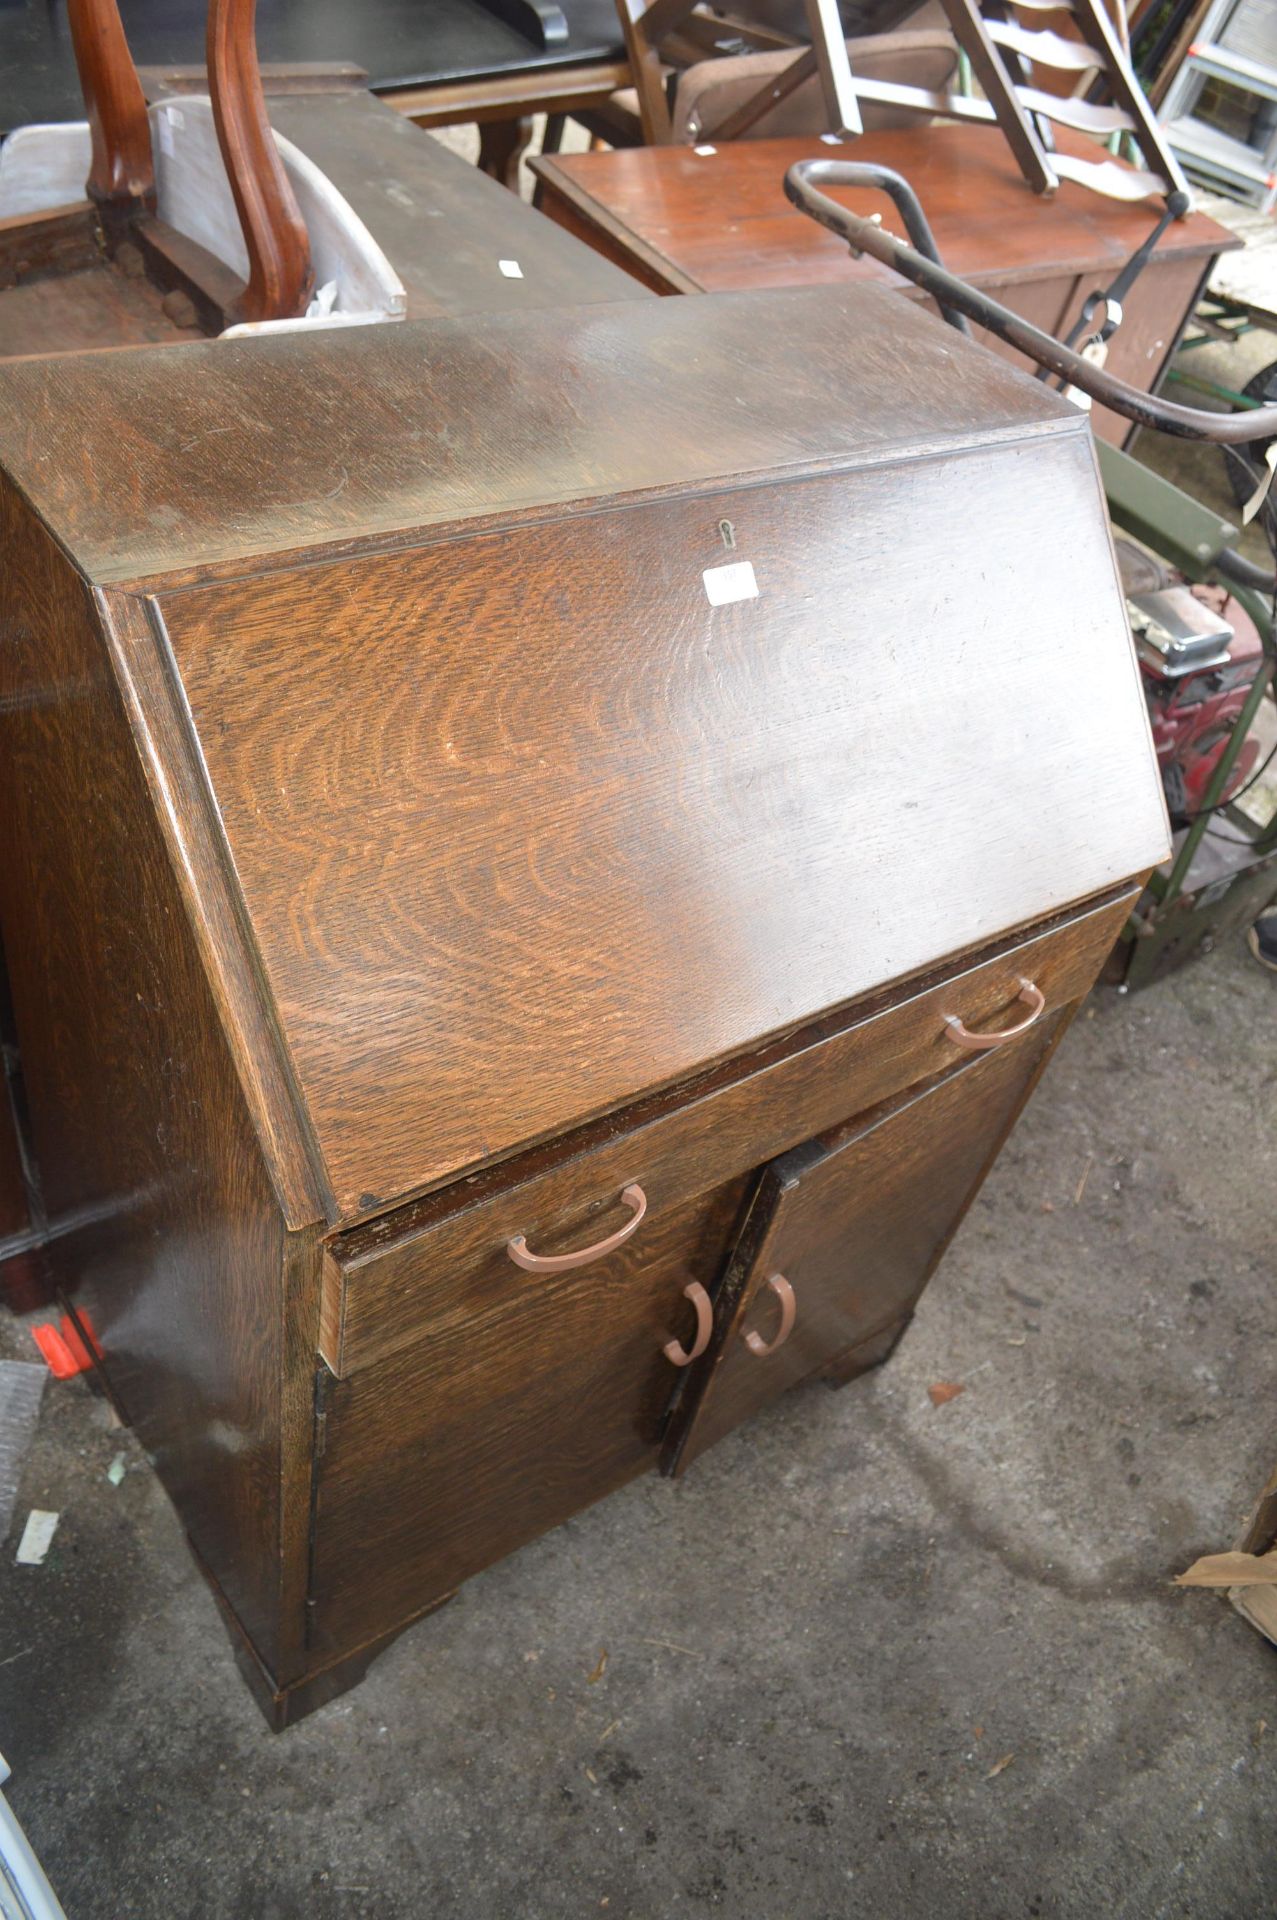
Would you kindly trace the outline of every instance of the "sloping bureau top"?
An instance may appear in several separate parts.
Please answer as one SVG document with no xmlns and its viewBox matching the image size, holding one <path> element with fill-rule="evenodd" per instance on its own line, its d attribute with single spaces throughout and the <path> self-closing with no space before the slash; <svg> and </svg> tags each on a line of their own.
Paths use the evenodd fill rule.
<svg viewBox="0 0 1277 1920">
<path fill-rule="evenodd" d="M 0 378 L 0 457 L 91 579 L 150 581 L 246 911 L 246 922 L 341 1218 L 350 1218 L 623 1102 L 858 994 L 1146 869 L 1166 853 L 1165 820 L 1084 417 L 889 295 L 808 293 L 582 310 L 525 321 L 375 329 L 333 340 L 196 347 L 17 366 Z M 758 596 L 711 604 L 715 568 L 749 565 Z"/>
<path fill-rule="evenodd" d="M 1084 423 L 1037 384 L 1021 378 L 877 290 L 801 289 L 724 297 L 705 308 L 665 299 L 322 333 L 12 362 L 0 367 L 0 458 L 87 575 L 102 584 L 244 566 L 254 556 L 373 537 L 481 515 L 656 489 L 923 453 L 929 448 L 1041 432 L 1084 432 Z"/>
</svg>

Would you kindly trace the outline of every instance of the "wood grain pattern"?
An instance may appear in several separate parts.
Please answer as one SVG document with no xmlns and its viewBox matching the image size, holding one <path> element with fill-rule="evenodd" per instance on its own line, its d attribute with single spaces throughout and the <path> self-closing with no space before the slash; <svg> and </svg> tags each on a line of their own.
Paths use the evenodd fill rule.
<svg viewBox="0 0 1277 1920">
<path fill-rule="evenodd" d="M 897 1100 L 772 1162 L 760 1181 L 716 1302 L 716 1339 L 684 1384 L 665 1454 L 667 1469 L 680 1473 L 717 1440 L 796 1383 L 900 1324 L 910 1314 L 1062 1029 L 1059 1010 L 998 1052 L 962 1065 L 940 1083 Z M 748 1331 L 772 1339 L 777 1315 L 766 1284 L 773 1273 L 785 1275 L 797 1299 L 793 1331 L 783 1345 L 761 1359 L 746 1344 Z"/>
<path fill-rule="evenodd" d="M 439 142 L 424 136 L 402 115 L 362 90 L 337 95 L 278 94 L 267 88 L 272 127 L 292 141 L 331 178 L 390 259 L 406 289 L 410 319 L 504 311 L 520 316 L 540 308 L 640 299 L 628 275 L 608 265 L 591 249 L 571 243 L 562 231 Z M 500 259 L 513 259 L 521 266 L 521 279 L 500 272 Z"/>
<path fill-rule="evenodd" d="M 146 104 L 129 51 L 115 0 L 67 0 L 67 18 L 92 140 L 92 160 L 86 188 L 89 197 L 105 208 L 117 210 L 154 205 L 154 172 Z"/>
<path fill-rule="evenodd" d="M 260 953 L 339 1210 L 349 1219 L 636 1096 L 942 957 L 1090 895 L 1163 858 L 1167 838 L 1143 706 L 1081 421 L 1078 432 L 1035 444 L 1031 462 L 1017 446 L 704 499 L 657 504 L 165 598 L 165 616 Z M 722 519 L 757 571 L 758 599 L 712 609 L 700 575 L 723 559 Z M 964 499 L 982 500 L 982 537 L 1006 559 L 993 605 L 964 576 Z M 944 780 L 882 803 L 898 784 L 906 726 L 914 764 L 944 766 Z M 1070 692 L 1080 674 L 1091 692 L 1089 754 L 1079 758 Z M 959 733 L 951 678 L 933 671 L 936 623 L 963 675 Z M 911 544 L 893 538 L 906 489 Z M 856 615 L 868 599 L 879 610 L 870 637 Z"/>
<path fill-rule="evenodd" d="M 866 1111 L 900 1090 L 959 1064 L 945 1033 L 944 1015 L 954 1012 L 981 1029 L 1005 1018 L 1023 974 L 1037 982 L 1053 1010 L 1086 991 L 1137 898 L 1129 892 L 1028 940 L 1003 943 L 995 955 L 894 993 L 889 1007 L 864 1008 L 797 1034 L 732 1073 L 725 1070 L 669 1100 L 627 1111 L 624 1131 L 612 1120 L 351 1231 L 331 1241 L 325 1255 L 321 1350 L 332 1371 L 342 1375 L 388 1356 L 427 1334 L 461 1327 L 467 1316 L 521 1295 L 524 1281 L 504 1250 L 518 1231 L 552 1251 L 590 1243 L 611 1219 L 617 1193 L 632 1179 L 642 1184 L 653 1217 L 808 1139 L 852 1112 Z"/>
<path fill-rule="evenodd" d="M 61 275 L 101 264 L 101 245 L 97 211 L 88 200 L 46 210 L 39 214 L 13 215 L 0 221 L 0 291 L 34 280 Z"/>
<path fill-rule="evenodd" d="M 193 336 L 175 323 L 164 310 L 162 293 L 143 278 L 126 277 L 106 262 L 62 274 L 51 274 L 23 282 L 0 293 L 0 361 L 34 354 L 73 353 L 174 343 Z"/>
<path fill-rule="evenodd" d="M 280 1605 L 285 1237 L 155 818 L 91 596 L 6 483 L 0 491 L 4 561 L 0 696 L 0 810 L 8 826 L 0 873 L 0 913 L 56 1276 L 65 1295 L 88 1318 L 105 1351 L 108 1380 L 182 1512 L 184 1523 L 265 1660 L 286 1665 L 289 1632 Z M 301 1633 L 300 1607 L 291 1621 L 294 1643 Z M 316 1306 L 312 1251 L 311 1340 Z"/>
<path fill-rule="evenodd" d="M 206 49 L 209 86 L 219 143 L 249 258 L 249 278 L 231 317 L 248 322 L 290 318 L 305 312 L 314 285 L 307 232 L 272 135 L 257 60 L 255 40 L 256 0 L 209 0 Z"/>
<path fill-rule="evenodd" d="M 708 326 L 694 302 L 636 300 L 628 304 L 361 328 L 313 338 L 193 343 L 174 351 L 38 361 L 0 368 L 0 459 L 87 573 L 104 585 L 242 574 L 254 556 L 390 542 L 415 530 L 637 494 L 705 489 L 722 480 L 810 470 L 993 440 L 1008 432 L 1079 433 L 1075 410 L 876 288 L 732 295 L 716 303 Z"/>
<path fill-rule="evenodd" d="M 744 1176 L 663 1214 L 641 1245 L 632 1241 L 597 1267 L 554 1276 L 524 1275 L 516 1294 L 460 1319 L 446 1319 L 409 1350 L 348 1380 L 327 1382 L 317 1496 L 312 1611 L 316 1648 L 337 1646 L 351 1634 L 391 1628 L 484 1567 L 653 1465 L 675 1370 L 661 1351 L 671 1336 L 688 1336 L 690 1312 L 681 1290 L 692 1278 L 712 1287 L 749 1185 Z"/>
<path fill-rule="evenodd" d="M 681 146 L 546 157 L 533 163 L 542 211 L 656 292 L 710 292 L 799 285 L 880 284 L 926 305 L 918 289 L 869 256 L 852 259 L 843 243 L 792 208 L 782 192 L 785 172 L 796 160 L 829 154 L 813 137 L 725 144 L 706 157 Z M 1030 193 L 999 128 L 939 125 L 873 131 L 855 144 L 855 156 L 895 168 L 917 189 L 947 267 L 1002 297 L 1013 310 L 1054 332 L 1070 325 L 1087 294 L 1108 284 L 1149 233 L 1155 213 L 1146 206 L 1109 200 L 1068 182 L 1047 200 Z M 1118 376 L 1147 389 L 1159 380 L 1212 258 L 1238 244 L 1235 235 L 1201 213 L 1172 224 L 1125 302 L 1125 321 L 1111 343 L 1108 365 Z M 859 212 L 895 217 L 881 194 L 840 191 L 836 197 Z M 1114 443 L 1130 435 L 1129 421 L 1097 408 L 1095 428 Z M 1066 129 L 1055 130 L 1060 151 L 1093 158 L 1094 144 Z M 1023 359 L 993 336 L 981 336 L 994 351 L 1023 367 Z"/>
<path fill-rule="evenodd" d="M 996 1023 L 1029 966 L 1053 1008 L 1083 992 L 1139 875 L 1165 851 L 1165 819 L 1084 420 L 888 293 L 817 290 L 568 310 L 17 364 L 0 369 L 0 916 L 60 1286 L 101 1342 L 105 1372 L 172 1492 L 276 1725 L 351 1682 L 379 1645 L 481 1567 L 656 1461 L 675 1373 L 662 1349 L 691 1335 L 688 1282 L 716 1287 L 762 1163 L 929 1074 L 993 1085 L 946 1055 L 942 1016 Z M 965 1156 L 988 1116 L 963 1110 L 956 1146 L 930 1121 L 890 1159 L 881 1225 L 916 1280 L 906 1189 L 959 1212 Z M 643 1229 L 595 1264 L 548 1277 L 516 1271 L 503 1240 L 521 1230 L 544 1252 L 605 1237 L 619 1190 L 639 1173 L 651 1191 Z M 841 1313 L 819 1346 L 834 1371 L 881 1357 L 899 1325 Z M 759 597 L 711 605 L 706 569 L 752 564 Z"/>
<path fill-rule="evenodd" d="M 322 1177 L 318 1152 L 293 1080 L 286 1049 L 262 992 L 254 948 L 221 825 L 190 727 L 185 702 L 155 605 L 109 589 L 101 594 L 107 646 L 163 840 L 235 1064 L 264 1163 L 286 1226 L 301 1229 L 333 1213 L 333 1204 Z"/>
</svg>

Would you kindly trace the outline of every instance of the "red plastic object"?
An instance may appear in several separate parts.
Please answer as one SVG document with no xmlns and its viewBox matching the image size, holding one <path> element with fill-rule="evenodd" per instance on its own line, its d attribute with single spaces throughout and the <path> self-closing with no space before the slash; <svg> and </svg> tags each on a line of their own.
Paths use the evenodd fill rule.
<svg viewBox="0 0 1277 1920">
<path fill-rule="evenodd" d="M 1226 661 L 1217 666 L 1175 676 L 1161 675 L 1141 657 L 1141 669 L 1156 755 L 1163 772 L 1174 821 L 1194 817 L 1202 805 L 1215 766 L 1224 751 L 1256 675 L 1263 669 L 1263 650 L 1258 630 L 1237 602 L 1228 597 L 1220 610 L 1234 630 Z M 1248 738 L 1239 754 L 1220 800 L 1227 801 L 1249 779 L 1260 753 L 1258 740 Z M 1200 597 L 1215 605 L 1204 590 Z"/>
<path fill-rule="evenodd" d="M 32 1336 L 55 1379 L 68 1379 L 89 1370 L 93 1364 L 94 1354 L 69 1315 L 63 1315 L 58 1325 L 46 1323 L 32 1329 Z M 85 1325 L 88 1336 L 92 1341 L 92 1330 Z"/>
</svg>

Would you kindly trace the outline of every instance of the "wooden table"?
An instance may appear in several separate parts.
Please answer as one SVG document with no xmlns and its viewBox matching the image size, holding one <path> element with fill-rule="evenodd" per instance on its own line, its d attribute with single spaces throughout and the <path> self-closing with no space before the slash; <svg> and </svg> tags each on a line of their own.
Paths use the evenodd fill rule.
<svg viewBox="0 0 1277 1920">
<path fill-rule="evenodd" d="M 1049 201 L 1030 193 L 999 130 L 936 125 L 875 133 L 839 147 L 816 138 L 738 142 L 705 154 L 686 147 L 622 150 L 535 160 L 541 210 L 660 293 L 696 293 L 861 280 L 896 286 L 917 300 L 924 297 L 898 275 L 867 256 L 853 261 L 841 241 L 790 206 L 781 186 L 787 168 L 802 158 L 844 156 L 878 161 L 903 173 L 918 191 L 947 267 L 1000 294 L 1006 304 L 1050 333 L 1060 335 L 1072 325 L 1088 292 L 1106 285 L 1145 238 L 1155 215 L 1151 205 L 1114 203 L 1068 183 Z M 1216 256 L 1240 243 L 1216 221 L 1194 214 L 1168 231 L 1125 304 L 1126 318 L 1109 351 L 1109 370 L 1145 390 L 1157 387 Z M 1097 407 L 1094 425 L 1101 437 L 1119 444 L 1132 431 L 1122 418 Z M 890 203 L 875 193 L 838 195 L 856 209 L 894 218 Z M 1088 143 L 1060 129 L 1060 147 L 1085 154 Z M 991 336 L 984 336 L 996 351 L 1023 360 Z"/>
<path fill-rule="evenodd" d="M 353 61 L 366 70 L 371 87 L 423 127 L 478 121 L 482 128 L 481 165 L 510 184 L 534 113 L 564 114 L 598 104 L 630 79 L 614 0 L 556 0 L 568 32 L 561 42 L 511 24 L 490 0 L 367 0 L 355 7 L 340 0 L 258 0 L 257 32 L 260 57 L 266 66 Z M 66 19 L 66 0 L 51 0 L 47 6 L 0 9 L 0 135 L 23 123 L 83 118 L 83 108 Z M 136 64 L 164 69 L 203 61 L 205 0 L 120 0 L 120 9 Z"/>
</svg>

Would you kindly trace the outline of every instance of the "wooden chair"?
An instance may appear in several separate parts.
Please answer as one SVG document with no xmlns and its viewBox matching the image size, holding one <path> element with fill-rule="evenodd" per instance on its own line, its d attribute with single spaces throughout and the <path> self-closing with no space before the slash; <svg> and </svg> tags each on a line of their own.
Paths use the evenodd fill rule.
<svg viewBox="0 0 1277 1920">
<path fill-rule="evenodd" d="M 255 49 L 255 0 L 209 0 L 207 62 L 212 114 L 247 258 L 247 277 L 156 214 L 156 165 L 146 100 L 127 45 L 115 0 L 68 0 L 68 16 L 88 120 L 91 155 L 83 199 L 12 214 L 0 222 L 0 355 L 159 341 L 198 332 L 219 333 L 231 324 L 285 319 L 304 314 L 314 287 L 307 229 L 270 129 Z M 28 167 L 48 166 L 47 137 L 67 129 L 30 129 L 38 138 Z"/>
<path fill-rule="evenodd" d="M 784 104 L 805 88 L 809 130 L 851 135 L 864 130 L 867 113 L 999 124 L 1030 187 L 1051 193 L 1066 179 L 1117 199 L 1187 195 L 1186 183 L 1132 71 L 1128 54 L 1100 0 L 942 0 L 955 46 L 966 54 L 984 97 L 976 98 L 948 91 L 948 75 L 891 71 L 891 62 L 934 59 L 939 48 L 905 32 L 846 40 L 835 0 L 802 0 L 811 44 L 789 47 L 770 24 L 754 32 L 781 40 L 781 47 L 739 56 L 729 83 L 718 60 L 686 65 L 688 43 L 701 44 L 724 24 L 695 0 L 617 0 L 634 77 L 633 104 L 620 95 L 607 116 L 587 124 L 614 144 L 727 141 L 753 134 L 795 133 L 799 128 L 779 116 Z M 1120 134 L 1138 147 L 1143 167 L 1117 168 L 1100 150 L 1093 161 L 1055 152 L 1055 123 L 1103 139 Z M 1050 91 L 1034 83 L 1040 69 L 1067 77 L 1095 73 L 1109 97 L 1106 105 Z M 1071 38 L 1030 23 L 1061 4 L 1070 15 Z"/>
<path fill-rule="evenodd" d="M 785 35 L 763 31 L 761 38 L 772 40 L 773 53 L 756 56 L 770 59 L 769 69 L 734 111 L 700 132 L 702 138 L 726 141 L 741 136 L 781 101 L 813 79 L 818 85 L 826 131 L 856 133 L 862 126 L 837 0 L 801 0 L 810 40 L 806 47 L 787 43 Z M 705 13 L 693 0 L 616 0 L 633 75 L 642 143 L 651 145 L 668 144 L 676 137 L 667 89 L 668 59 L 684 66 L 688 37 L 707 22 Z M 614 103 L 622 116 L 630 104 L 623 97 Z M 683 47 L 665 45 L 677 33 L 683 37 Z"/>
</svg>

